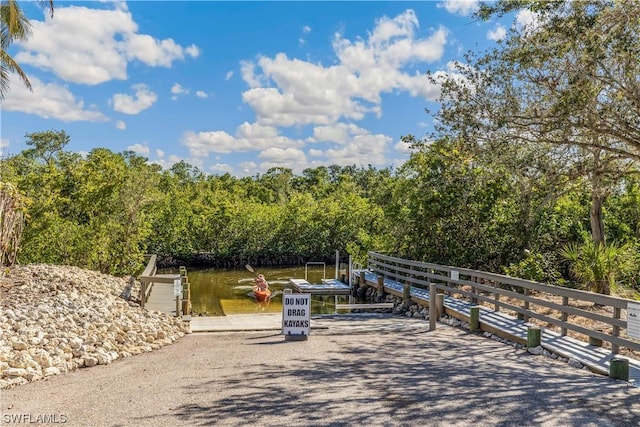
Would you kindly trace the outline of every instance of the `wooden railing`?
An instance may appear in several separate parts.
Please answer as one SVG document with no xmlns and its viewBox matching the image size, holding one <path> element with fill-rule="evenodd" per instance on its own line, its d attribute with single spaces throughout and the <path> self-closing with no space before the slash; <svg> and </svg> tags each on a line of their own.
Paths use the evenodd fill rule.
<svg viewBox="0 0 640 427">
<path fill-rule="evenodd" d="M 532 318 L 556 326 L 564 337 L 570 331 L 586 336 L 594 346 L 606 342 L 611 343 L 613 353 L 619 353 L 620 346 L 635 351 L 640 351 L 640 343 L 626 337 L 627 326 L 626 315 L 628 304 L 636 301 L 551 285 L 487 272 L 408 260 L 389 256 L 370 251 L 368 259 L 368 269 L 382 276 L 403 284 L 404 288 L 399 296 L 408 296 L 412 286 L 429 291 L 429 284 L 435 284 L 438 290 L 457 298 L 468 299 L 471 303 L 491 306 L 495 311 L 506 310 L 516 314 L 518 318 L 527 321 Z M 588 311 L 583 307 L 594 304 L 606 308 L 610 315 L 604 315 Z M 580 319 L 588 319 L 589 323 L 598 326 L 594 328 L 588 328 L 580 324 Z M 531 310 L 532 305 L 544 308 L 544 310 Z M 419 298 L 410 297 L 417 302 Z M 544 293 L 548 298 L 541 298 Z"/>
<path fill-rule="evenodd" d="M 139 276 L 139 280 L 141 284 L 140 297 L 140 305 L 144 308 L 146 302 L 152 289 L 153 285 L 153 279 L 156 274 L 157 270 L 156 261 L 158 256 L 154 254 L 149 256 L 149 259 L 143 273 Z"/>
</svg>

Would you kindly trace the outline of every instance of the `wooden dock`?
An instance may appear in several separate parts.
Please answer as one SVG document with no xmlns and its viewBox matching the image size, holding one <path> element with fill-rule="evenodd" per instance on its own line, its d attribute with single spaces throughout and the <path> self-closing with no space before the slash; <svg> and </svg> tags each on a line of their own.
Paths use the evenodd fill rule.
<svg viewBox="0 0 640 427">
<path fill-rule="evenodd" d="M 155 276 L 161 278 L 171 280 L 171 283 L 161 282 L 153 282 L 152 288 L 148 296 L 145 306 L 146 309 L 162 312 L 176 316 L 181 315 L 182 299 L 182 295 L 176 297 L 174 292 L 175 288 L 174 281 L 182 279 L 179 274 L 160 274 Z M 179 313 L 176 312 L 178 309 Z"/>
<path fill-rule="evenodd" d="M 180 267 L 179 274 L 157 274 L 156 259 L 157 255 L 151 255 L 144 271 L 138 278 L 141 284 L 140 297 L 140 304 L 144 308 L 169 314 L 176 316 L 186 316 L 191 314 L 190 287 L 185 267 Z"/>
<path fill-rule="evenodd" d="M 322 279 L 322 284 L 312 284 L 303 279 L 290 279 L 290 282 L 293 286 L 296 292 L 301 293 L 308 293 L 314 295 L 332 295 L 336 296 L 341 295 L 350 295 L 351 287 L 335 279 Z"/>
</svg>

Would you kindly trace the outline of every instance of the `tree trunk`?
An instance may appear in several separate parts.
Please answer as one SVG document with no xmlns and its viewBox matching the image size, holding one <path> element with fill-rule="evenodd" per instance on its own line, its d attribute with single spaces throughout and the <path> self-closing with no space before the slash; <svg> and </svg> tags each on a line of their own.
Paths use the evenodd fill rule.
<svg viewBox="0 0 640 427">
<path fill-rule="evenodd" d="M 595 190 L 592 194 L 592 203 L 590 213 L 590 220 L 592 236 L 594 241 L 597 245 L 601 245 L 605 243 L 605 234 L 602 209 L 604 197 L 598 195 Z"/>
</svg>

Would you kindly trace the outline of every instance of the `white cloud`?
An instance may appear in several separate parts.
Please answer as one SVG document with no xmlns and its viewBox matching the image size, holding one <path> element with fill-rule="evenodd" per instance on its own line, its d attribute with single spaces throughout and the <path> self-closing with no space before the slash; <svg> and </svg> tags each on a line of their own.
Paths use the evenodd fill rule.
<svg viewBox="0 0 640 427">
<path fill-rule="evenodd" d="M 128 146 L 127 149 L 128 150 L 132 151 L 141 156 L 148 157 L 150 153 L 150 148 L 145 144 L 140 144 L 138 143 L 131 146 Z"/>
<path fill-rule="evenodd" d="M 198 57 L 200 54 L 200 50 L 195 44 L 191 44 L 193 45 L 188 46 L 185 50 L 186 55 L 190 56 L 194 58 Z"/>
<path fill-rule="evenodd" d="M 270 147 L 283 148 L 299 147 L 304 145 L 302 141 L 296 140 L 280 135 L 276 128 L 255 123 L 252 124 L 245 122 L 236 128 L 236 135 L 233 136 L 224 131 L 220 131 L 198 132 L 188 131 L 184 133 L 181 139 L 182 144 L 188 147 L 192 157 L 200 158 L 209 156 L 211 152 L 220 153 L 243 152 L 245 151 L 262 150 Z"/>
<path fill-rule="evenodd" d="M 479 7 L 480 0 L 443 0 L 439 5 L 439 7 L 444 7 L 449 13 L 456 14 L 464 16 L 468 16 L 475 12 Z"/>
<path fill-rule="evenodd" d="M 502 25 L 498 24 L 497 24 L 495 28 L 493 30 L 489 30 L 487 33 L 487 38 L 490 40 L 498 41 L 502 39 L 506 36 L 506 30 Z"/>
<path fill-rule="evenodd" d="M 524 9 L 519 11 L 516 15 L 515 22 L 515 26 L 517 30 L 521 31 L 525 35 L 532 32 L 536 31 L 543 23 L 542 17 L 538 14 L 527 9 Z"/>
<path fill-rule="evenodd" d="M 209 169 L 211 172 L 216 173 L 223 174 L 227 173 L 231 174 L 235 171 L 234 170 L 233 166 L 223 163 L 217 163 L 210 166 Z"/>
<path fill-rule="evenodd" d="M 260 55 L 253 60 L 240 62 L 240 75 L 249 88 L 242 94 L 243 101 L 252 109 L 256 116 L 254 123 L 244 122 L 232 133 L 221 130 L 201 131 L 186 131 L 181 138 L 181 143 L 187 147 L 192 158 L 205 159 L 213 153 L 257 152 L 262 163 L 243 167 L 242 173 L 249 175 L 254 173 L 257 168 L 262 171 L 274 166 L 283 166 L 297 171 L 327 163 L 344 165 L 365 162 L 375 165 L 385 164 L 391 151 L 406 154 L 406 148 L 385 134 L 373 134 L 357 124 L 368 115 L 382 116 L 382 95 L 388 93 L 402 92 L 434 101 L 439 93 L 439 85 L 431 85 L 425 76 L 428 64 L 442 60 L 449 32 L 443 27 L 432 29 L 423 37 L 416 14 L 411 9 L 394 17 L 383 17 L 377 20 L 374 28 L 365 38 L 347 39 L 341 34 L 335 34 L 333 42 L 335 61 L 329 65 L 291 58 L 284 53 L 278 53 L 271 57 Z M 281 129 L 287 127 L 301 128 L 307 125 L 313 126 L 313 135 L 298 139 L 283 135 Z M 442 75 L 457 74 L 451 63 L 448 68 L 435 72 Z"/>
<path fill-rule="evenodd" d="M 117 120 L 115 124 L 116 128 L 120 130 L 125 130 L 126 128 L 126 123 L 124 121 L 120 120 Z"/>
<path fill-rule="evenodd" d="M 189 94 L 189 90 L 183 87 L 182 85 L 178 83 L 174 83 L 174 84 L 171 89 L 171 93 L 174 94 Z"/>
<path fill-rule="evenodd" d="M 7 150 L 10 144 L 8 139 L 6 138 L 0 138 L 0 157 L 2 157 Z"/>
<path fill-rule="evenodd" d="M 310 139 L 311 142 L 332 142 L 340 144 L 345 144 L 350 141 L 353 135 L 365 135 L 370 133 L 365 129 L 361 128 L 353 124 L 337 123 L 329 126 L 323 126 L 315 127 L 313 131 L 313 138 Z"/>
<path fill-rule="evenodd" d="M 385 154 L 389 145 L 392 141 L 391 137 L 381 134 L 371 134 L 368 130 L 352 124 L 338 123 L 332 126 L 323 126 L 314 128 L 314 136 L 308 139 L 309 142 L 318 143 L 327 142 L 339 145 L 323 151 L 319 149 L 313 148 L 308 151 L 308 156 L 315 157 L 324 158 L 328 163 L 342 165 L 359 164 L 364 162 L 376 165 L 383 164 L 388 160 Z M 399 149 L 398 144 L 394 148 Z"/>
<path fill-rule="evenodd" d="M 386 158 L 385 153 L 387 144 L 393 140 L 388 136 L 380 134 L 373 135 L 369 134 L 367 135 L 355 135 L 350 142 L 339 149 L 330 149 L 326 151 L 326 155 L 330 164 L 344 165 L 357 164 L 365 162 L 372 165 L 381 165 L 386 163 Z"/>
<path fill-rule="evenodd" d="M 233 71 L 228 71 L 225 76 L 225 80 L 229 80 L 233 77 L 234 73 Z"/>
<path fill-rule="evenodd" d="M 303 33 L 307 34 L 311 32 L 312 31 L 310 26 L 306 25 L 302 28 Z"/>
<path fill-rule="evenodd" d="M 248 61 L 240 61 L 241 70 L 241 74 L 244 81 L 252 88 L 260 87 L 261 83 L 260 79 L 255 75 L 255 63 Z"/>
<path fill-rule="evenodd" d="M 196 91 L 196 96 L 199 98 L 207 98 L 210 96 L 207 93 L 201 90 L 197 90 L 199 91 Z"/>
<path fill-rule="evenodd" d="M 126 94 L 115 94 L 112 99 L 114 110 L 125 114 L 135 115 L 151 107 L 157 99 L 157 95 L 153 92 L 149 90 L 147 86 L 143 84 L 136 84 L 131 87 L 136 91 L 134 97 Z"/>
<path fill-rule="evenodd" d="M 245 162 L 241 162 L 239 166 L 240 166 L 242 174 L 245 176 L 250 176 L 255 175 L 256 170 L 257 171 L 258 167 L 256 163 L 251 161 L 247 161 Z"/>
<path fill-rule="evenodd" d="M 22 50 L 14 56 L 18 63 L 27 64 L 51 71 L 64 80 L 71 82 L 93 85 L 116 79 L 123 80 L 127 78 L 127 63 L 133 60 L 138 60 L 149 66 L 171 67 L 173 61 L 184 60 L 186 56 L 197 57 L 200 50 L 194 45 L 184 48 L 171 39 L 158 40 L 149 35 L 138 33 L 138 27 L 125 3 L 117 2 L 114 10 L 94 9 L 81 6 L 56 7 L 54 19 L 47 15 L 44 21 L 32 20 L 32 35 L 24 42 L 16 43 Z"/>
<path fill-rule="evenodd" d="M 259 56 L 255 62 L 241 62 L 242 79 L 251 87 L 243 95 L 243 101 L 251 106 L 257 114 L 259 122 L 275 126 L 288 126 L 312 124 L 331 124 L 342 118 L 361 120 L 367 114 L 381 115 L 381 95 L 386 92 L 404 91 L 413 96 L 421 96 L 427 99 L 435 99 L 439 91 L 438 87 L 430 85 L 425 76 L 426 68 L 420 71 L 416 66 L 441 59 L 447 39 L 447 30 L 441 27 L 433 31 L 429 37 L 419 39 L 416 35 L 419 25 L 416 15 L 411 9 L 393 18 L 383 17 L 376 22 L 376 27 L 366 40 L 360 39 L 353 41 L 343 38 L 341 34 L 335 34 L 333 48 L 338 60 L 337 64 L 329 66 L 288 57 L 283 52 L 271 57 Z M 413 68 L 413 72 L 405 71 L 407 67 Z"/>
<path fill-rule="evenodd" d="M 400 153 L 405 154 L 410 154 L 412 151 L 409 144 L 403 141 L 404 140 L 400 140 L 395 144 L 394 148 Z"/>
<path fill-rule="evenodd" d="M 1 110 L 6 111 L 14 111 L 38 115 L 44 118 L 54 118 L 65 122 L 82 121 L 98 122 L 108 120 L 106 116 L 95 108 L 86 109 L 82 99 L 77 100 L 67 87 L 52 83 L 45 83 L 35 77 L 30 77 L 32 91 L 28 90 L 19 80 L 18 75 L 12 74 L 9 80 L 16 83 L 11 86 L 11 90 L 1 104 Z"/>
<path fill-rule="evenodd" d="M 283 167 L 292 169 L 295 173 L 299 173 L 305 168 L 309 167 L 313 165 L 308 162 L 305 154 L 302 150 L 295 148 L 287 148 L 285 149 L 273 147 L 262 151 L 258 157 L 263 161 L 259 166 L 260 172 L 265 172 L 274 167 Z"/>
</svg>

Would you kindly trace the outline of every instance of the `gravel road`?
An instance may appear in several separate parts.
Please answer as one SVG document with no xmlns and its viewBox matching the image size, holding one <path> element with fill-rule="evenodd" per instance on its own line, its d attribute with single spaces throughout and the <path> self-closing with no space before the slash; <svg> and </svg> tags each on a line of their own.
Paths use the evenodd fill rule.
<svg viewBox="0 0 640 427">
<path fill-rule="evenodd" d="M 462 330 L 440 325 L 436 331 L 428 332 L 428 322 L 408 318 L 367 316 L 357 317 L 336 316 L 317 318 L 315 323 L 327 328 L 314 330 L 307 341 L 285 341 L 282 335 L 270 332 L 202 333 L 185 336 L 176 343 L 147 354 L 116 361 L 110 365 L 83 369 L 0 392 L 0 425 L 58 424 L 68 426 L 322 426 L 326 425 L 345 426 L 470 426 L 640 426 L 640 390 L 542 356 L 537 356 Z"/>
</svg>

